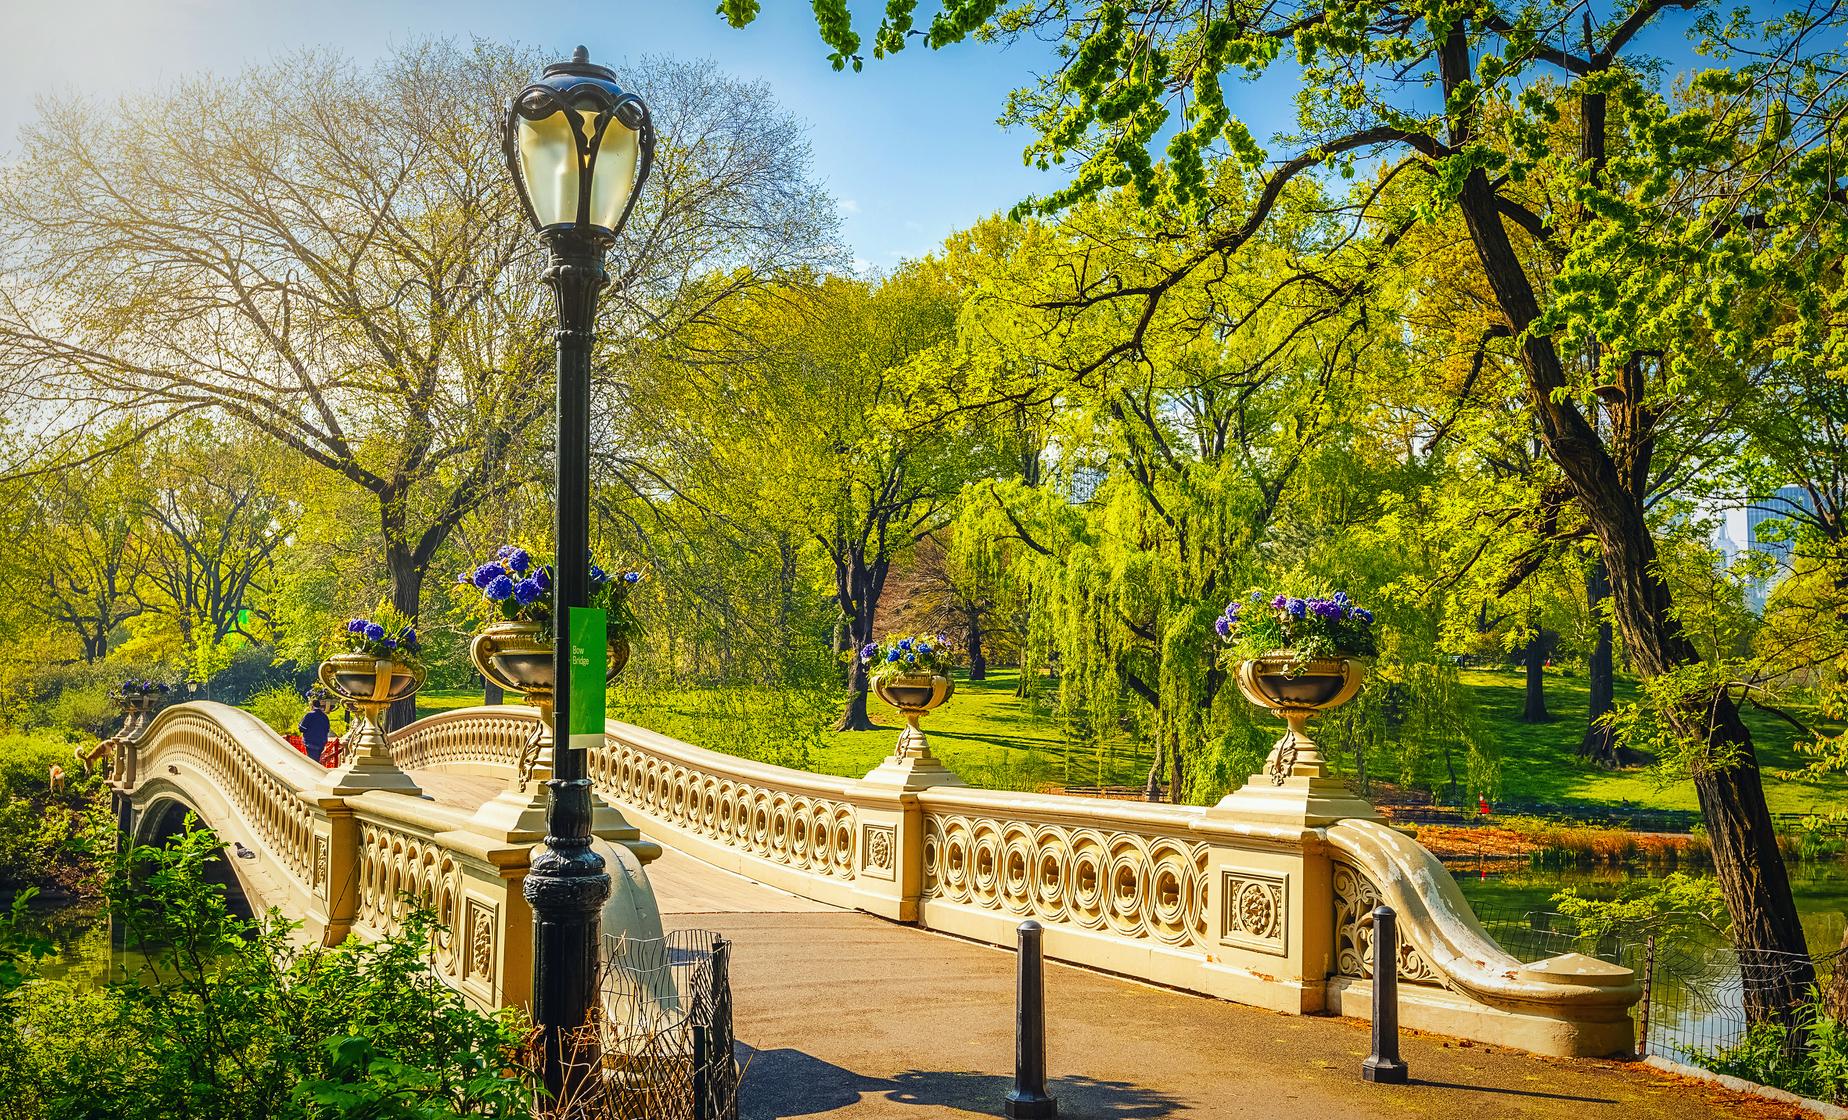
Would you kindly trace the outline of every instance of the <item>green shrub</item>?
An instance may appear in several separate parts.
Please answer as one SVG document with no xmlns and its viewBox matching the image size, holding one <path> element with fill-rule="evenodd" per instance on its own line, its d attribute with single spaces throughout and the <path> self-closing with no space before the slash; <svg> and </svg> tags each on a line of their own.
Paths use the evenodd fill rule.
<svg viewBox="0 0 1848 1120">
<path fill-rule="evenodd" d="M 111 732 L 121 721 L 120 708 L 109 694 L 109 686 L 100 682 L 79 687 L 65 688 L 46 708 L 47 724 L 56 729 L 100 738 Z"/>
<path fill-rule="evenodd" d="M 1734 1045 L 1696 1056 L 1698 1063 L 1711 1070 L 1819 1100 L 1848 1104 L 1848 1028 L 1825 1013 L 1819 993 L 1813 987 L 1808 1000 L 1797 1010 L 1794 1027 L 1774 1020 L 1755 1024 Z"/>
<path fill-rule="evenodd" d="M 308 706 L 303 693 L 287 685 L 271 685 L 255 693 L 244 706 L 259 719 L 280 735 L 287 735 L 295 732 Z"/>
<path fill-rule="evenodd" d="M 515 1062 L 522 1025 L 513 1013 L 482 1014 L 437 979 L 426 962 L 433 925 L 427 913 L 415 914 L 397 938 L 328 948 L 297 945 L 277 915 L 250 922 L 232 916 L 206 865 L 219 857 L 219 842 L 207 832 L 194 830 L 166 849 L 137 848 L 116 858 L 107 887 L 112 916 L 148 965 L 146 974 L 98 991 L 79 993 L 61 984 L 28 979 L 36 950 L 12 923 L 0 922 L 0 1114 L 11 1120 L 258 1120 L 323 1120 L 358 1116 L 395 1120 L 530 1116 L 531 1086 Z"/>
<path fill-rule="evenodd" d="M 34 884 L 75 892 L 85 888 L 98 854 L 111 846 L 113 822 L 108 811 L 102 775 L 86 773 L 74 756 L 73 743 L 60 734 L 37 732 L 0 735 L 0 887 Z M 64 789 L 54 793 L 50 786 L 50 770 L 55 765 L 65 770 Z"/>
</svg>

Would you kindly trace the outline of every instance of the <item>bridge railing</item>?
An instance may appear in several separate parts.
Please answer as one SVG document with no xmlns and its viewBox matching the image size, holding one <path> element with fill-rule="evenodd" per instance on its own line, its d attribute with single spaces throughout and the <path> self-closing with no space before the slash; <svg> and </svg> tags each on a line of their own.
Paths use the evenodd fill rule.
<svg viewBox="0 0 1848 1120">
<path fill-rule="evenodd" d="M 1378 822 L 1361 802 L 1352 818 L 1294 823 L 1265 808 L 1287 792 L 1263 786 L 1213 809 L 971 789 L 957 785 L 914 787 L 791 771 L 699 748 L 614 720 L 587 761 L 596 790 L 653 838 L 717 866 L 804 897 L 1010 947 L 1019 921 L 1031 917 L 1045 925 L 1045 951 L 1056 958 L 1286 1012 L 1367 1013 L 1373 964 L 1369 913 L 1383 901 L 1400 911 L 1402 1017 L 1409 1026 L 1557 1054 L 1610 1054 L 1631 1047 L 1628 1008 L 1641 993 L 1631 972 L 1572 955 L 1529 964 L 1509 956 L 1485 933 L 1442 865 L 1421 846 Z M 402 757 L 440 758 L 451 767 L 497 767 L 537 715 L 528 709 L 471 709 L 405 732 Z"/>
</svg>

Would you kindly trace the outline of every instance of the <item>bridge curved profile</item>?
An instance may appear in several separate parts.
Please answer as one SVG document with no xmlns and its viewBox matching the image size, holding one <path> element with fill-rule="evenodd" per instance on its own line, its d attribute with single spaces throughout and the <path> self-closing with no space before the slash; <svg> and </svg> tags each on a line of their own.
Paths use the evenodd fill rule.
<svg viewBox="0 0 1848 1120">
<path fill-rule="evenodd" d="M 1022 919 L 1039 920 L 1050 957 L 1287 1013 L 1369 1014 L 1373 960 L 1369 914 L 1383 901 L 1399 913 L 1401 1019 L 1411 1027 L 1557 1055 L 1613 1055 L 1633 1048 L 1628 1010 L 1641 994 L 1633 972 L 1574 954 L 1524 964 L 1496 946 L 1437 859 L 1323 776 L 1276 783 L 1264 776 L 1211 809 L 1005 792 L 925 782 L 891 762 L 861 780 L 819 776 L 705 750 L 614 720 L 586 763 L 600 801 L 596 828 L 622 888 L 604 918 L 615 929 L 659 931 L 659 917 L 642 865 L 666 844 L 709 865 L 815 900 L 1011 948 Z M 530 707 L 477 707 L 427 717 L 393 734 L 386 769 L 408 772 L 422 797 L 385 788 L 351 792 L 352 777 L 322 770 L 249 715 L 216 703 L 172 707 L 114 746 L 112 779 L 126 831 L 148 838 L 184 805 L 239 849 L 228 862 L 254 906 L 279 908 L 323 942 L 395 932 L 413 902 L 432 908 L 443 926 L 434 960 L 446 979 L 484 1006 L 522 1002 L 531 987 L 531 917 L 520 891 L 532 845 L 537 789 L 518 787 L 518 761 L 539 717 Z"/>
<path fill-rule="evenodd" d="M 937 786 L 921 788 L 800 772 L 706 750 L 614 720 L 587 765 L 597 794 L 649 837 L 713 865 L 811 899 L 1011 948 L 1020 920 L 1039 920 L 1049 956 L 1201 993 L 1294 1013 L 1369 1014 L 1373 960 L 1368 914 L 1383 900 L 1401 914 L 1401 1018 L 1408 1026 L 1556 1055 L 1611 1055 L 1633 1049 L 1628 1009 L 1641 995 L 1632 971 L 1574 954 L 1526 965 L 1507 955 L 1482 928 L 1441 863 L 1417 843 L 1385 826 L 1364 803 L 1335 799 L 1351 813 L 1323 823 L 1292 822 L 1232 797 L 1213 809 Z M 415 723 L 394 737 L 393 755 L 400 766 L 465 774 L 508 774 L 538 714 L 529 708 L 487 707 L 452 712 Z"/>
</svg>

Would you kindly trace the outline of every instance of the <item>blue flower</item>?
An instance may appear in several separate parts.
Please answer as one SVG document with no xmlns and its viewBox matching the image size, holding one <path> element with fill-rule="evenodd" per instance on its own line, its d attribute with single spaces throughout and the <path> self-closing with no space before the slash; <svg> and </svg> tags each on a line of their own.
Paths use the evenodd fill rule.
<svg viewBox="0 0 1848 1120">
<path fill-rule="evenodd" d="M 593 585 L 601 585 L 609 580 L 609 574 L 592 562 L 589 572 L 589 579 Z"/>
<path fill-rule="evenodd" d="M 1216 632 L 1223 638 L 1230 638 L 1231 626 L 1230 620 L 1223 615 L 1216 619 L 1215 626 Z"/>
<path fill-rule="evenodd" d="M 1356 607 L 1353 612 L 1353 616 L 1364 623 L 1369 624 L 1373 621 L 1374 617 L 1371 611 L 1364 608 Z"/>
<path fill-rule="evenodd" d="M 367 622 L 363 628 L 363 634 L 367 640 L 375 642 L 381 641 L 385 636 L 385 629 L 377 623 Z"/>
<path fill-rule="evenodd" d="M 461 584 L 473 585 L 474 575 L 472 571 L 465 570 L 457 574 L 457 582 Z"/>
<path fill-rule="evenodd" d="M 1285 601 L 1284 608 L 1291 616 L 1301 619 L 1306 615 L 1308 606 L 1305 600 L 1295 597 L 1290 597 Z"/>
<path fill-rule="evenodd" d="M 1321 618 L 1331 620 L 1341 617 L 1342 611 L 1341 605 L 1333 600 L 1317 599 L 1308 601 L 1308 609 Z"/>
<path fill-rule="evenodd" d="M 908 638 L 904 638 L 898 642 L 896 648 L 903 651 L 911 651 L 913 644 L 912 639 Z"/>
<path fill-rule="evenodd" d="M 499 563 L 489 562 L 478 567 L 473 574 L 472 581 L 477 588 L 485 591 L 494 580 L 505 575 L 504 570 Z"/>
<path fill-rule="evenodd" d="M 903 653 L 899 649 L 894 649 L 887 654 L 886 662 L 897 662 L 903 657 Z"/>
<path fill-rule="evenodd" d="M 521 574 L 525 573 L 530 565 L 530 556 L 525 550 L 516 548 L 506 557 L 508 567 L 514 572 Z"/>
<path fill-rule="evenodd" d="M 349 633 L 362 633 L 367 625 L 366 621 L 362 619 L 353 619 L 348 622 L 345 630 Z"/>
<path fill-rule="evenodd" d="M 641 572 L 632 570 L 624 573 L 622 577 L 623 582 L 630 584 L 638 582 L 641 578 Z"/>
<path fill-rule="evenodd" d="M 552 585 L 552 572 L 550 566 L 540 566 L 530 578 L 534 579 L 539 585 L 542 590 L 550 589 Z"/>
<path fill-rule="evenodd" d="M 1238 618 L 1243 605 L 1240 601 L 1234 600 L 1227 605 L 1223 613 L 1223 617 L 1233 620 Z"/>
<path fill-rule="evenodd" d="M 1250 601 L 1254 603 L 1263 603 L 1264 593 L 1260 590 L 1253 590 L 1250 594 Z"/>
<path fill-rule="evenodd" d="M 518 549 L 514 545 L 508 544 L 500 547 L 496 553 L 497 558 L 503 560 L 509 559 Z"/>
<path fill-rule="evenodd" d="M 491 600 L 502 601 L 511 597 L 514 593 L 514 583 L 504 572 L 482 587 L 483 594 Z"/>
<path fill-rule="evenodd" d="M 916 646 L 916 650 L 918 653 L 927 655 L 931 653 L 932 649 L 928 644 L 921 643 Z"/>
<path fill-rule="evenodd" d="M 1339 604 L 1345 604 L 1349 602 L 1349 596 L 1343 591 L 1336 591 L 1332 597 L 1332 601 Z"/>
<path fill-rule="evenodd" d="M 907 653 L 904 658 L 904 661 L 909 664 L 915 664 L 917 660 L 917 655 L 914 653 Z"/>
<path fill-rule="evenodd" d="M 877 643 L 868 642 L 861 648 L 860 653 L 862 660 L 869 660 L 876 656 L 878 649 Z"/>
<path fill-rule="evenodd" d="M 417 636 L 415 631 L 411 626 L 406 626 L 401 633 L 401 642 L 407 647 L 411 647 L 415 645 L 417 641 Z"/>
<path fill-rule="evenodd" d="M 512 586 L 512 593 L 517 602 L 523 605 L 531 604 L 543 592 L 536 580 L 529 578 L 520 581 Z"/>
<path fill-rule="evenodd" d="M 398 644 L 395 640 L 389 638 L 385 638 L 378 643 L 385 649 L 389 650 L 396 649 Z"/>
<path fill-rule="evenodd" d="M 1280 610 L 1286 609 L 1290 599 L 1284 595 L 1280 593 L 1272 599 L 1270 604 L 1272 608 Z"/>
</svg>

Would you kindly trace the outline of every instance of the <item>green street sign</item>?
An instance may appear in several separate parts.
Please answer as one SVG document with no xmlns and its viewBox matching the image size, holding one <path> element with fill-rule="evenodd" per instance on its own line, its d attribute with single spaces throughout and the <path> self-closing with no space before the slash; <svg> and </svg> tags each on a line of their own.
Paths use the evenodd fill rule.
<svg viewBox="0 0 1848 1120">
<path fill-rule="evenodd" d="M 568 727 L 570 749 L 588 749 L 600 745 L 604 736 L 607 645 L 607 612 L 602 609 L 574 606 L 567 608 L 570 643 L 570 673 Z"/>
</svg>

